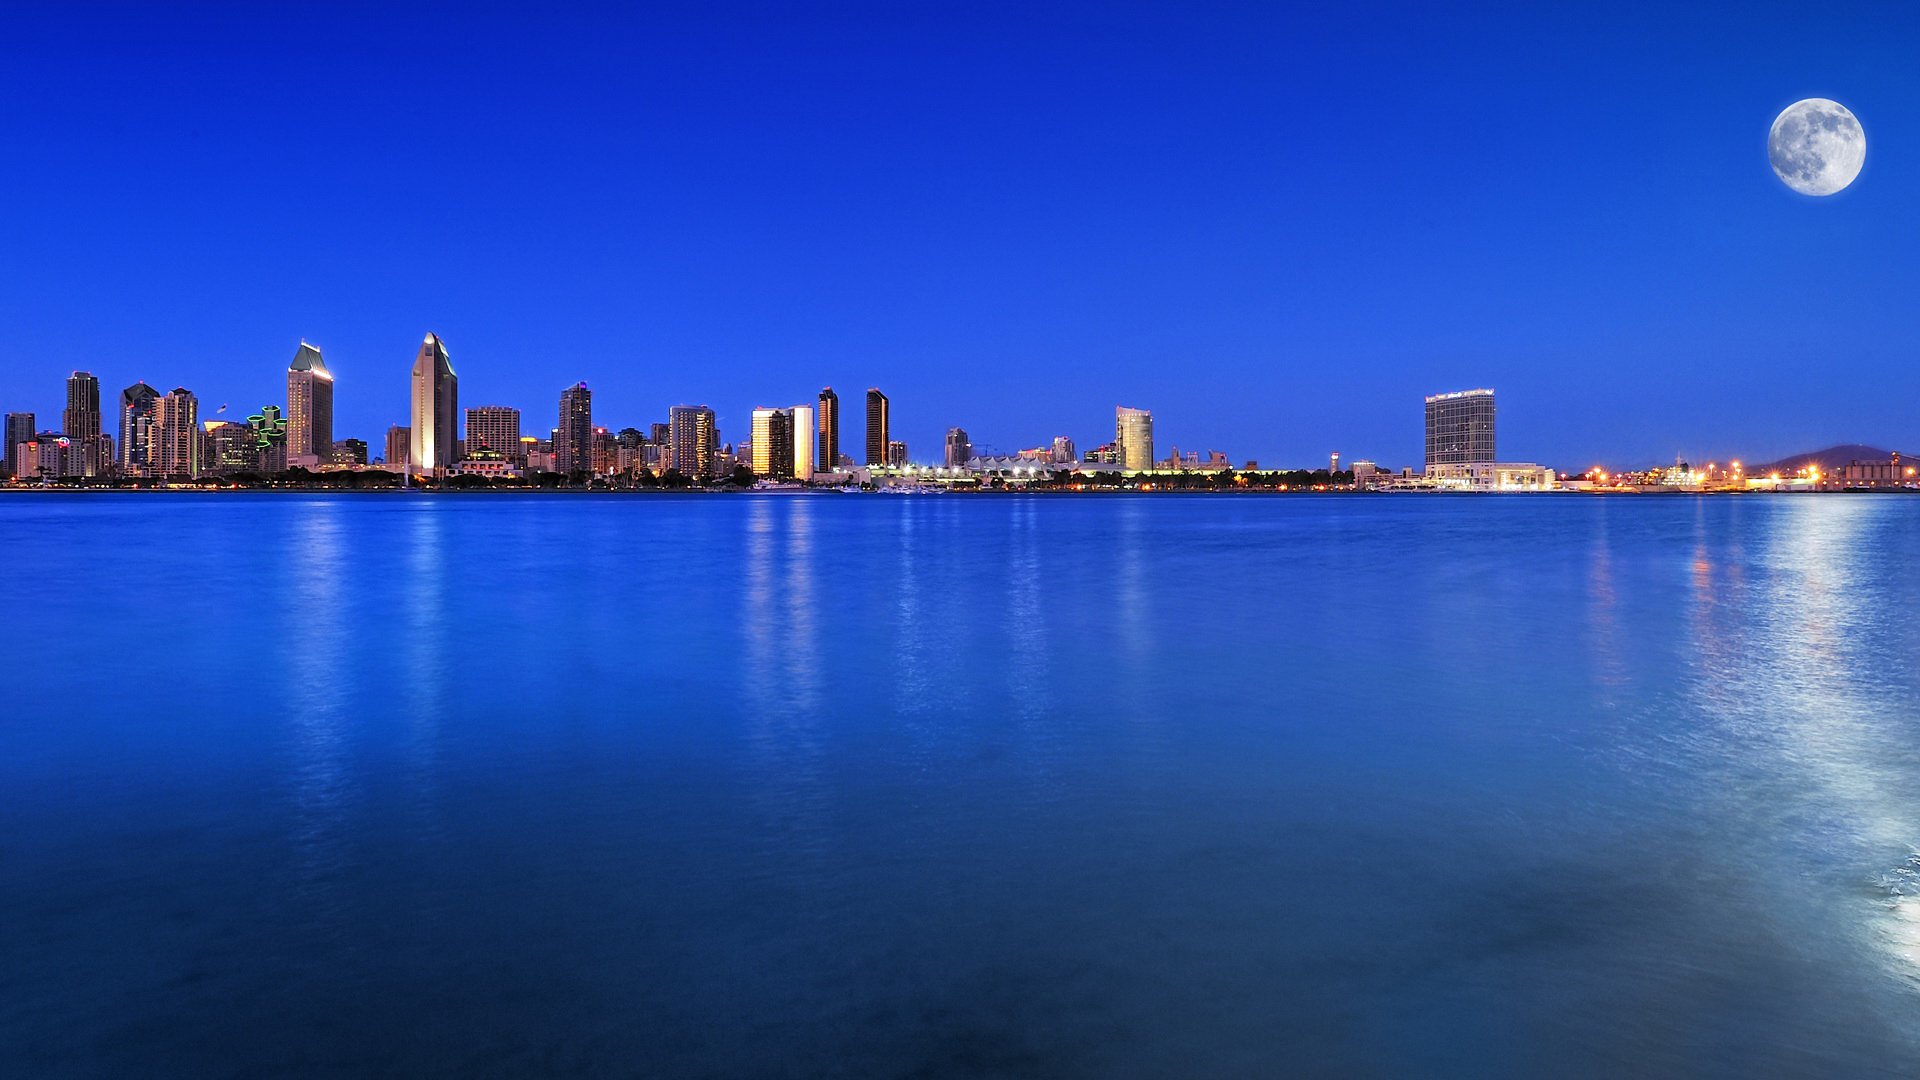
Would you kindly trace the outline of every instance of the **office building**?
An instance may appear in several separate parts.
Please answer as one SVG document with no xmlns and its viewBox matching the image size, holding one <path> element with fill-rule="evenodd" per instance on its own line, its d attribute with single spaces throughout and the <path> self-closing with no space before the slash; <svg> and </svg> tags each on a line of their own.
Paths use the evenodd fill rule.
<svg viewBox="0 0 1920 1080">
<path fill-rule="evenodd" d="M 180 477 L 198 477 L 201 473 L 202 433 L 197 416 L 197 398 L 185 388 L 177 387 L 156 400 L 151 431 L 152 475 L 170 479 Z"/>
<path fill-rule="evenodd" d="M 591 392 L 585 383 L 581 382 L 562 391 L 559 404 L 559 422 L 553 433 L 553 445 L 559 472 L 569 475 L 595 472 L 594 449 L 595 430 L 592 423 Z"/>
<path fill-rule="evenodd" d="M 457 450 L 457 379 L 444 344 L 434 333 L 427 333 L 417 356 L 411 374 L 411 409 L 409 471 L 430 475 L 442 473 L 453 464 Z"/>
<path fill-rule="evenodd" d="M 370 463 L 370 448 L 365 440 L 356 438 L 335 439 L 331 460 L 333 464 L 349 466 L 364 466 Z"/>
<path fill-rule="evenodd" d="M 748 454 L 751 469 L 757 478 L 772 480 L 792 480 L 794 471 L 793 450 L 796 442 L 792 410 L 757 408 L 752 412 Z"/>
<path fill-rule="evenodd" d="M 252 429 L 246 423 L 220 420 L 203 421 L 203 447 L 202 472 L 220 475 L 260 471 L 260 460 Z"/>
<path fill-rule="evenodd" d="M 1054 437 L 1051 448 L 1050 461 L 1055 464 L 1071 464 L 1076 460 L 1075 445 L 1069 437 L 1063 435 Z"/>
<path fill-rule="evenodd" d="M 878 388 L 871 388 L 866 392 L 865 464 L 869 465 L 884 465 L 888 463 L 888 451 L 890 440 L 889 400 Z"/>
<path fill-rule="evenodd" d="M 907 447 L 904 441 L 898 440 L 890 440 L 887 444 L 885 464 L 894 467 L 903 467 L 908 464 Z"/>
<path fill-rule="evenodd" d="M 120 407 L 119 458 L 122 474 L 136 477 L 153 475 L 156 464 L 153 442 L 153 427 L 160 397 L 159 392 L 144 382 L 138 382 L 122 391 Z"/>
<path fill-rule="evenodd" d="M 410 465 L 411 445 L 411 428 L 393 424 L 387 431 L 383 457 L 383 464 L 404 467 Z"/>
<path fill-rule="evenodd" d="M 832 387 L 826 387 L 819 393 L 817 401 L 817 444 L 815 458 L 817 469 L 832 471 L 839 469 L 840 457 L 839 432 L 839 399 Z"/>
<path fill-rule="evenodd" d="M 719 464 L 718 432 L 713 411 L 704 405 L 684 405 L 671 408 L 669 422 L 669 456 L 668 467 L 691 479 L 707 479 L 713 477 Z"/>
<path fill-rule="evenodd" d="M 71 443 L 68 449 L 74 476 L 92 477 L 105 473 L 112 459 L 103 442 L 103 430 L 98 379 L 90 373 L 75 370 L 66 382 L 67 399 L 63 417 L 64 433 Z"/>
<path fill-rule="evenodd" d="M 1431 474 L 1437 466 L 1483 464 L 1497 462 L 1495 435 L 1495 399 L 1493 389 L 1476 389 L 1428 396 L 1425 400 L 1425 469 Z"/>
<path fill-rule="evenodd" d="M 810 480 L 819 467 L 816 458 L 818 436 L 814 406 L 798 405 L 792 409 L 792 478 L 805 482 Z"/>
<path fill-rule="evenodd" d="M 520 411 L 516 408 L 494 405 L 470 407 L 465 410 L 465 448 L 469 455 L 481 448 L 502 455 L 517 466 L 524 466 L 524 449 L 522 444 Z"/>
<path fill-rule="evenodd" d="M 945 465 L 950 468 L 963 467 L 972 456 L 972 447 L 968 436 L 964 429 L 957 427 L 949 428 L 945 441 Z"/>
<path fill-rule="evenodd" d="M 1116 432 L 1114 446 L 1117 462 L 1123 469 L 1141 471 L 1153 469 L 1154 463 L 1152 413 L 1147 410 L 1116 407 Z"/>
<path fill-rule="evenodd" d="M 34 441 L 36 414 L 29 412 L 6 413 L 4 429 L 5 444 L 0 457 L 4 462 L 4 473 L 8 476 L 20 476 L 25 475 L 17 458 L 19 444 Z"/>
<path fill-rule="evenodd" d="M 287 371 L 288 426 L 286 446 L 289 465 L 309 468 L 332 461 L 334 385 L 332 376 L 323 361 L 320 349 L 302 340 Z"/>
</svg>

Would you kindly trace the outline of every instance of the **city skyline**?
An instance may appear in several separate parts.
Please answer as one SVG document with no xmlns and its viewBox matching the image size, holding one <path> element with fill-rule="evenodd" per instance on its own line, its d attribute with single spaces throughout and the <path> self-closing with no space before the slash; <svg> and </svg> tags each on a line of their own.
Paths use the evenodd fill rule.
<svg viewBox="0 0 1920 1080">
<path fill-rule="evenodd" d="M 280 399 L 280 358 L 301 334 L 320 342 L 343 385 L 334 427 L 372 437 L 407 413 L 406 394 L 381 377 L 396 347 L 429 326 L 459 347 L 461 378 L 527 411 L 584 377 L 605 416 L 651 415 L 660 402 L 708 401 L 724 431 L 743 431 L 761 401 L 798 401 L 821 386 L 884 386 L 900 404 L 895 433 L 921 456 L 959 423 L 983 446 L 1015 447 L 1055 429 L 1093 439 L 1115 401 L 1151 402 L 1164 435 L 1266 460 L 1316 461 L 1332 450 L 1412 462 L 1421 450 L 1400 403 L 1447 386 L 1497 385 L 1514 409 L 1502 437 L 1541 460 L 1640 462 L 1780 453 L 1842 441 L 1911 446 L 1918 431 L 1904 252 L 1920 128 L 1897 47 L 1914 13 L 1841 5 L 1812 27 L 1781 9 L 1752 12 L 1730 36 L 1688 13 L 1667 40 L 1726 43 L 1650 49 L 1625 17 L 1596 29 L 1547 10 L 1495 22 L 1452 20 L 1410 5 L 1375 5 L 1337 20 L 1283 11 L 1146 9 L 1051 18 L 1034 13 L 873 12 L 863 36 L 831 35 L 797 15 L 670 12 L 594 21 L 594 35 L 634 61 L 591 74 L 568 62 L 584 22 L 532 27 L 478 13 L 431 82 L 394 86 L 397 43 L 433 35 L 434 18 L 404 9 L 316 23 L 293 14 L 184 12 L 162 40 L 108 33 L 57 8 L 22 12 L 7 43 L 16 211 L 5 259 L 19 285 L 0 305 L 0 408 L 57 413 L 50 376 L 93 369 L 105 385 L 181 384 L 235 406 Z M 1874 149 L 1855 183 L 1825 200 L 1794 194 L 1768 168 L 1767 126 L 1787 103 L 1817 94 L 1843 102 L 1869 131 Z M 293 39 L 330 56 L 326 88 L 276 80 L 270 58 Z M 622 342 L 620 360 L 556 371 L 551 350 L 577 334 Z M 179 61 L 212 40 L 231 61 L 211 68 Z M 1633 180 L 1613 175 L 1608 147 L 1634 148 Z M 267 179 L 236 166 L 276 158 L 302 162 Z M 1871 395 L 1833 370 L 1871 370 L 1884 385 Z M 1021 61 L 1028 48 L 1056 57 L 1044 78 Z M 433 179 L 404 165 L 425 139 Z M 436 273 L 419 273 L 415 251 L 435 251 Z"/>
</svg>

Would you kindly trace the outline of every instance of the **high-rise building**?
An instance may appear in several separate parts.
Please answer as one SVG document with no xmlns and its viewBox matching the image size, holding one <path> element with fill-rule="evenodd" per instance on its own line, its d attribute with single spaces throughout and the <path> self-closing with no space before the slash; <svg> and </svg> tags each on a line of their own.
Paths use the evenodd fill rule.
<svg viewBox="0 0 1920 1080">
<path fill-rule="evenodd" d="M 387 431 L 384 450 L 383 463 L 390 466 L 396 465 L 405 467 L 410 465 L 411 453 L 411 428 L 393 424 Z"/>
<path fill-rule="evenodd" d="M 969 437 L 965 430 L 959 427 L 954 427 L 949 429 L 945 439 L 945 465 L 950 468 L 963 467 L 972 456 L 972 449 Z"/>
<path fill-rule="evenodd" d="M 750 467 L 756 476 L 762 479 L 779 480 L 792 479 L 794 472 L 793 456 L 795 437 L 792 411 L 784 409 L 757 408 L 752 411 L 750 441 Z"/>
<path fill-rule="evenodd" d="M 203 421 L 205 453 L 202 460 L 202 472 L 219 475 L 260 471 L 259 455 L 252 429 L 245 423 L 220 420 Z"/>
<path fill-rule="evenodd" d="M 159 392 L 144 382 L 138 382 L 122 391 L 121 397 L 119 442 L 120 464 L 122 472 L 130 476 L 152 476 L 156 465 L 153 443 L 153 427 L 160 396 Z"/>
<path fill-rule="evenodd" d="M 334 379 L 323 361 L 320 349 L 302 340 L 289 366 L 287 376 L 288 422 L 286 445 L 289 465 L 305 467 L 331 462 L 333 443 Z"/>
<path fill-rule="evenodd" d="M 465 447 L 469 456 L 481 448 L 499 454 L 521 468 L 525 463 L 521 432 L 521 414 L 517 408 L 494 405 L 485 405 L 465 409 Z"/>
<path fill-rule="evenodd" d="M 75 370 L 66 382 L 67 399 L 63 417 L 64 433 L 70 441 L 69 452 L 70 467 L 75 469 L 74 475 L 92 477 L 104 472 L 109 459 L 102 454 L 102 423 L 98 379 L 89 373 Z"/>
<path fill-rule="evenodd" d="M 1430 472 L 1438 465 L 1457 465 L 1497 462 L 1495 435 L 1495 399 L 1493 389 L 1474 389 L 1428 396 L 1425 400 L 1425 467 Z"/>
<path fill-rule="evenodd" d="M 0 455 L 4 462 L 4 474 L 17 477 L 24 475 L 19 457 L 19 444 L 34 441 L 36 416 L 30 412 L 14 412 L 5 414 L 4 453 Z"/>
<path fill-rule="evenodd" d="M 180 476 L 197 477 L 201 474 L 202 433 L 197 417 L 197 398 L 185 388 L 178 387 L 157 399 L 152 424 L 152 475 L 169 478 Z"/>
<path fill-rule="evenodd" d="M 1125 407 L 1116 407 L 1116 432 L 1114 444 L 1118 464 L 1125 470 L 1151 470 L 1154 464 L 1153 431 L 1152 415 L 1150 411 Z"/>
<path fill-rule="evenodd" d="M 714 411 L 703 405 L 684 405 L 671 407 L 669 420 L 670 450 L 668 467 L 692 479 L 704 480 L 713 477 L 719 461 L 718 431 Z"/>
<path fill-rule="evenodd" d="M 890 439 L 890 414 L 888 397 L 876 388 L 870 388 L 866 395 L 865 463 L 869 465 L 884 465 L 888 463 L 887 455 Z"/>
<path fill-rule="evenodd" d="M 1063 435 L 1054 437 L 1049 462 L 1057 464 L 1071 464 L 1076 460 L 1074 443 L 1069 437 Z"/>
<path fill-rule="evenodd" d="M 814 407 L 810 405 L 796 405 L 791 409 L 792 445 L 792 478 L 802 481 L 810 481 L 816 470 L 817 433 Z"/>
<path fill-rule="evenodd" d="M 817 401 L 817 429 L 816 462 L 818 469 L 838 470 L 840 457 L 839 434 L 840 420 L 838 396 L 831 387 L 826 387 L 819 393 Z"/>
<path fill-rule="evenodd" d="M 907 452 L 907 447 L 904 441 L 898 440 L 892 440 L 887 443 L 886 464 L 895 467 L 903 467 L 908 463 Z"/>
<path fill-rule="evenodd" d="M 581 382 L 562 391 L 559 404 L 559 424 L 554 430 L 554 448 L 559 472 L 566 474 L 594 472 L 594 428 L 592 423 L 591 392 L 585 383 Z"/>
<path fill-rule="evenodd" d="M 410 471 L 432 475 L 442 473 L 454 463 L 457 450 L 457 379 L 444 344 L 434 333 L 428 333 L 416 358 L 411 375 L 411 437 L 408 465 Z"/>
<path fill-rule="evenodd" d="M 331 461 L 335 465 L 364 466 L 369 463 L 370 448 L 365 440 L 357 438 L 335 439 Z"/>
</svg>

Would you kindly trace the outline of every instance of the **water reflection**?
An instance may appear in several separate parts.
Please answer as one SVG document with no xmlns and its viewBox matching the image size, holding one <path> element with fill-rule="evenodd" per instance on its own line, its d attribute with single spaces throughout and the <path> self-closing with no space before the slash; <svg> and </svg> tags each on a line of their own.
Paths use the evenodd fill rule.
<svg viewBox="0 0 1920 1080">
<path fill-rule="evenodd" d="M 400 652 L 404 658 L 403 716 L 406 727 L 405 755 L 411 775 L 410 790 L 420 821 L 420 836 L 437 835 L 441 827 L 438 808 L 442 768 L 441 753 L 442 725 L 455 693 L 450 678 L 454 655 L 454 635 L 450 624 L 452 597 L 448 576 L 452 553 L 444 516 L 455 511 L 453 502 L 419 499 L 407 506 L 405 522 L 405 577 L 401 593 L 402 599 Z"/>
<path fill-rule="evenodd" d="M 341 578 L 345 570 L 340 502 L 317 500 L 296 508 L 283 566 L 291 579 L 280 609 L 288 616 L 279 633 L 257 646 L 284 657 L 286 713 L 294 746 L 292 839 L 301 890 L 324 918 L 336 914 L 338 877 L 347 863 L 347 811 L 355 796 L 347 758 L 349 737 L 342 660 L 353 655 Z"/>
</svg>

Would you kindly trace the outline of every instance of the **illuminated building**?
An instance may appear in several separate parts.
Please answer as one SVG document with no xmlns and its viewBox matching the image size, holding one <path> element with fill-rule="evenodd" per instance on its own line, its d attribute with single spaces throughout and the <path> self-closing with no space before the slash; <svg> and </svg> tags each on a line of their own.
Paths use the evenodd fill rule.
<svg viewBox="0 0 1920 1080">
<path fill-rule="evenodd" d="M 592 422 L 591 390 L 582 382 L 562 391 L 559 404 L 559 423 L 555 430 L 553 442 L 559 472 L 569 475 L 594 472 L 593 451 L 594 430 Z"/>
<path fill-rule="evenodd" d="M 30 412 L 12 412 L 5 415 L 4 447 L 0 449 L 0 459 L 4 459 L 4 472 L 11 477 L 24 475 L 17 457 L 20 444 L 35 440 L 35 414 Z"/>
<path fill-rule="evenodd" d="M 154 412 L 152 428 L 153 475 L 169 478 L 181 476 L 198 477 L 201 473 L 201 436 L 197 413 L 197 398 L 185 388 L 177 387 L 157 400 Z"/>
<path fill-rule="evenodd" d="M 892 440 L 887 443 L 886 464 L 892 466 L 899 467 L 907 465 L 908 461 L 906 442 L 899 440 Z"/>
<path fill-rule="evenodd" d="M 831 387 L 826 387 L 818 394 L 816 466 L 819 470 L 838 470 L 840 453 L 839 441 L 840 409 L 838 396 Z"/>
<path fill-rule="evenodd" d="M 890 404 L 888 398 L 877 388 L 870 388 L 866 395 L 865 465 L 887 465 L 890 440 Z"/>
<path fill-rule="evenodd" d="M 757 478 L 771 480 L 784 480 L 794 478 L 793 448 L 796 441 L 792 411 L 780 409 L 757 408 L 752 411 L 749 444 L 749 466 Z"/>
<path fill-rule="evenodd" d="M 465 409 L 465 444 L 469 454 L 482 447 L 503 455 L 516 466 L 524 465 L 524 449 L 522 444 L 520 411 L 516 408 L 494 405 L 485 405 Z"/>
<path fill-rule="evenodd" d="M 387 465 L 405 467 L 410 464 L 411 446 L 411 428 L 393 424 L 387 431 L 382 462 Z"/>
<path fill-rule="evenodd" d="M 302 340 L 289 367 L 287 377 L 288 419 L 286 449 L 289 465 L 308 467 L 331 462 L 333 446 L 334 379 L 322 360 L 321 351 Z"/>
<path fill-rule="evenodd" d="M 417 355 L 411 374 L 411 404 L 410 449 L 407 463 L 410 471 L 432 475 L 441 473 L 452 465 L 457 451 L 457 379 L 444 344 L 435 334 L 428 332 Z"/>
<path fill-rule="evenodd" d="M 713 411 L 705 405 L 682 405 L 671 408 L 669 422 L 669 456 L 668 467 L 691 479 L 707 479 L 713 477 L 719 464 L 718 432 Z"/>
<path fill-rule="evenodd" d="M 364 466 L 370 463 L 370 448 L 365 440 L 356 438 L 335 440 L 331 462 L 337 465 Z"/>
<path fill-rule="evenodd" d="M 1054 464 L 1072 464 L 1075 460 L 1075 445 L 1069 437 L 1062 435 L 1055 437 L 1052 443 L 1050 459 Z"/>
<path fill-rule="evenodd" d="M 952 427 L 946 434 L 944 448 L 945 465 L 950 468 L 965 466 L 967 462 L 972 456 L 972 449 L 969 437 L 964 428 Z"/>
<path fill-rule="evenodd" d="M 217 420 L 203 422 L 206 452 L 203 457 L 203 472 L 219 475 L 260 471 L 260 461 L 253 431 L 247 423 Z"/>
<path fill-rule="evenodd" d="M 1427 396 L 1425 400 L 1425 465 L 1428 472 L 1433 472 L 1436 466 L 1490 463 L 1497 461 L 1495 434 L 1495 399 L 1493 389 L 1475 389 Z"/>
<path fill-rule="evenodd" d="M 160 395 L 157 390 L 142 381 L 124 389 L 121 395 L 119 443 L 120 464 L 123 474 L 131 476 L 150 476 L 155 465 L 152 429 Z"/>
<path fill-rule="evenodd" d="M 1154 464 L 1152 415 L 1150 411 L 1123 407 L 1116 407 L 1116 432 L 1114 446 L 1117 462 L 1123 469 L 1141 471 L 1152 469 Z"/>
<path fill-rule="evenodd" d="M 67 396 L 63 419 L 64 433 L 70 441 L 73 475 L 91 477 L 103 473 L 111 460 L 110 452 L 104 453 L 99 384 L 97 378 L 88 372 L 74 371 L 66 383 Z"/>
<path fill-rule="evenodd" d="M 818 438 L 814 406 L 798 405 L 792 408 L 792 476 L 799 481 L 810 481 L 817 469 L 816 455 Z"/>
</svg>

